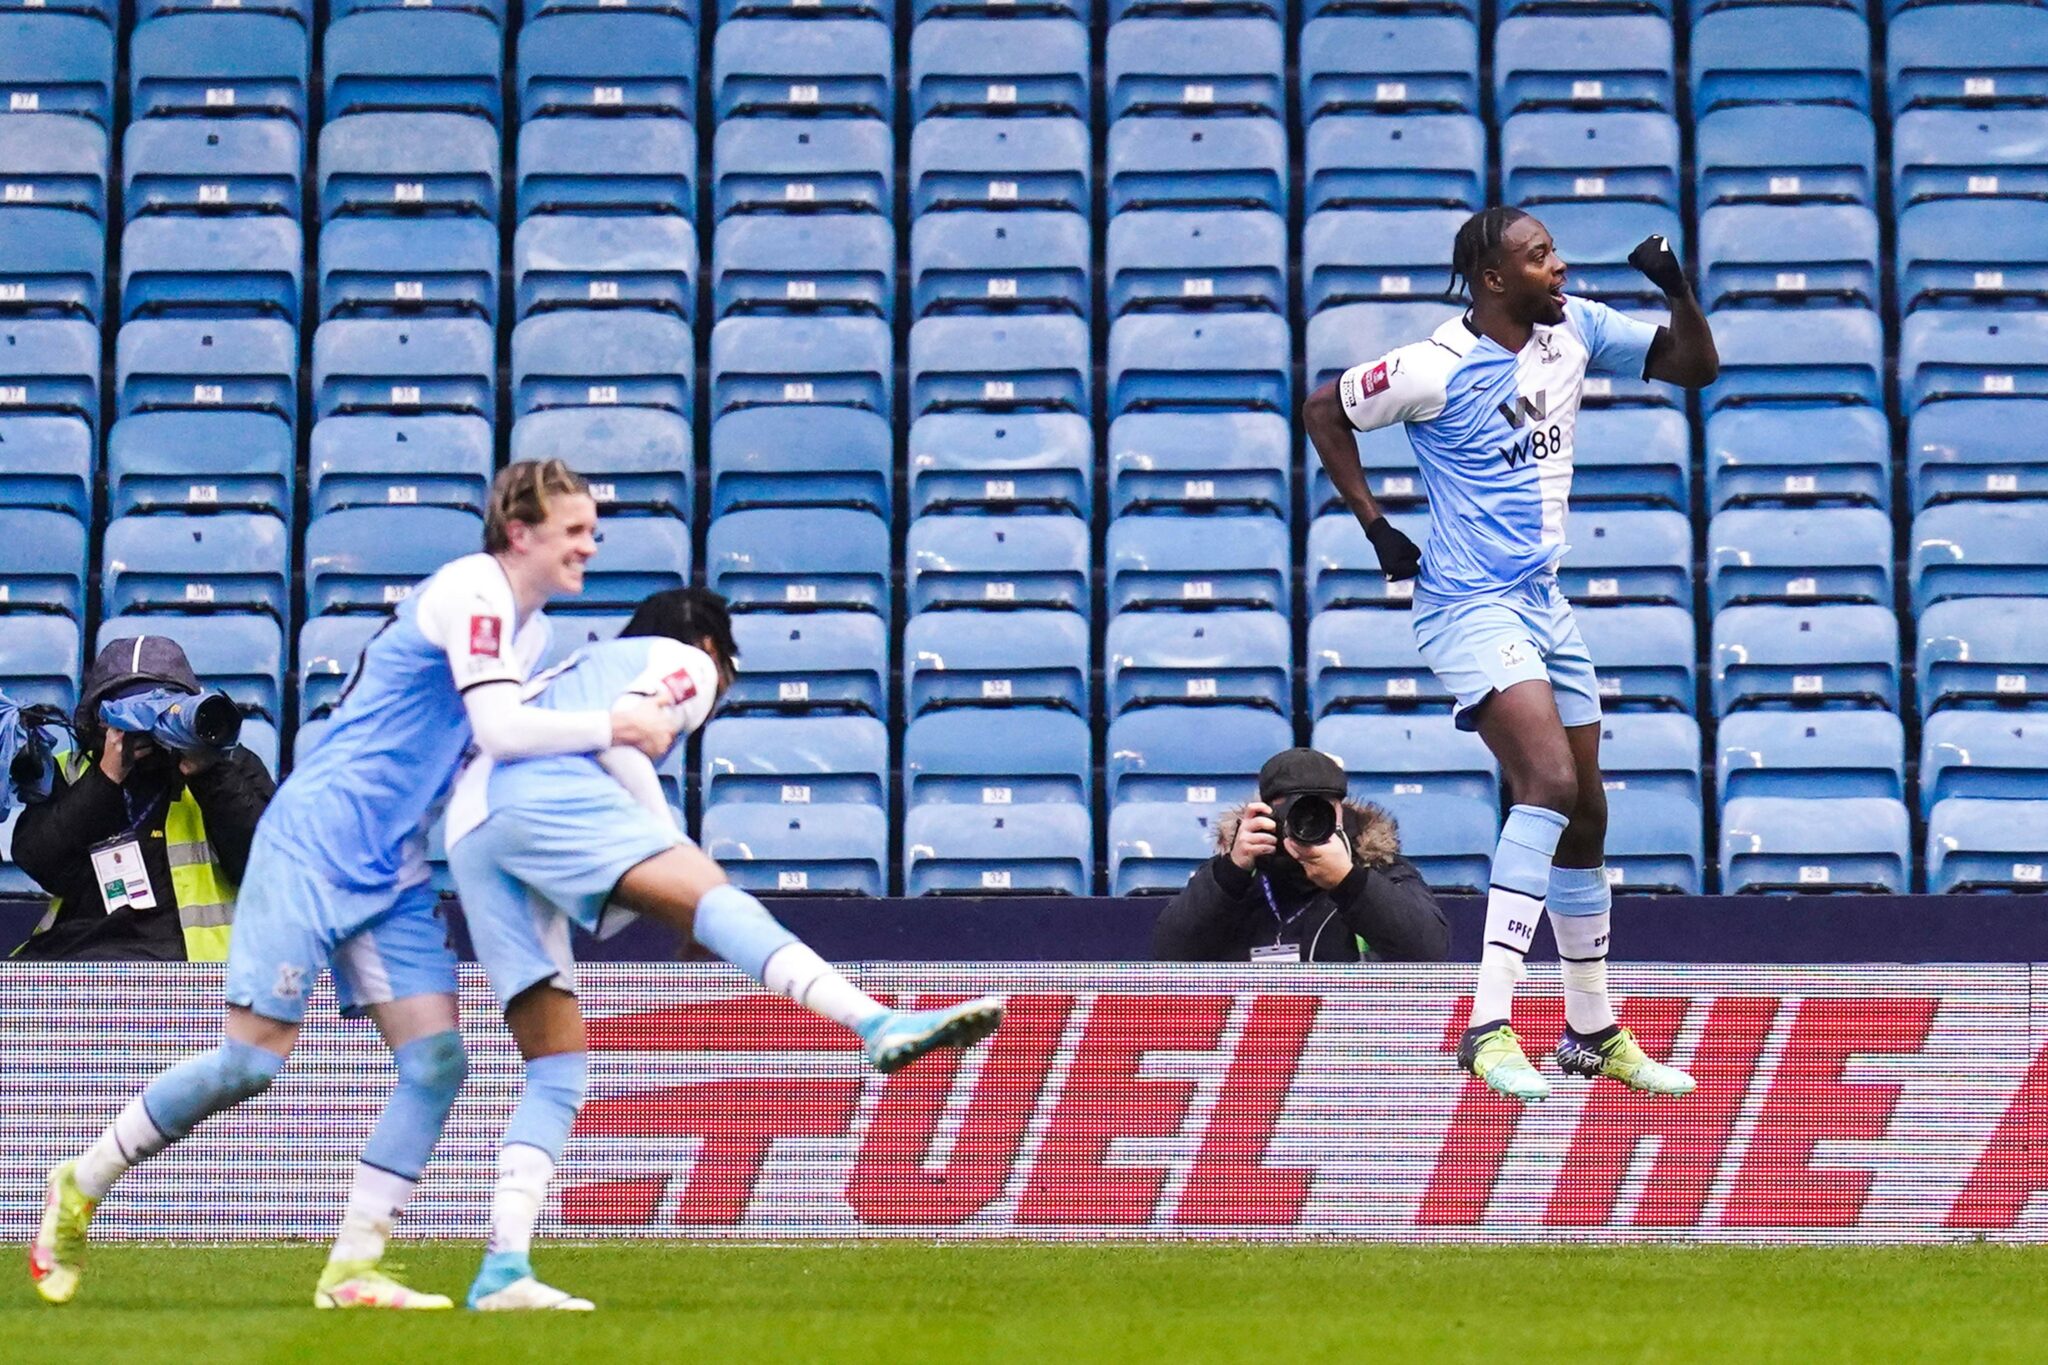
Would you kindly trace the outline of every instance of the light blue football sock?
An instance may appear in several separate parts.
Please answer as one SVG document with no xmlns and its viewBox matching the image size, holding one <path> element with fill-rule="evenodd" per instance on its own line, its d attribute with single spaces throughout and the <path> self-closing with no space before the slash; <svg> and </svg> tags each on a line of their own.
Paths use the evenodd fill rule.
<svg viewBox="0 0 2048 1365">
<path fill-rule="evenodd" d="M 710 890 L 697 903 L 692 933 L 699 943 L 723 959 L 745 972 L 758 983 L 764 983 L 766 964 L 777 950 L 799 941 L 793 933 L 776 921 L 758 899 L 738 887 L 726 883 Z"/>
<path fill-rule="evenodd" d="M 1484 943 L 1470 1022 L 1474 1027 L 1510 1018 L 1514 989 L 1524 975 L 1524 959 L 1543 911 L 1556 845 L 1568 822 L 1561 812 L 1519 803 L 1511 808 L 1499 839 L 1491 868 Z"/>
<path fill-rule="evenodd" d="M 503 1137 L 502 1145 L 524 1144 L 546 1153 L 551 1163 L 560 1163 L 566 1141 L 584 1097 L 587 1077 L 587 1053 L 575 1052 L 549 1055 L 526 1061 L 523 1092 Z"/>
<path fill-rule="evenodd" d="M 161 1073 L 147 1087 L 140 1098 L 149 1119 L 166 1139 L 182 1139 L 203 1120 L 266 1091 L 282 1067 L 286 1058 L 255 1045 L 225 1038 L 214 1050 L 189 1058 Z"/>
<path fill-rule="evenodd" d="M 467 1071 L 460 1035 L 451 1029 L 406 1042 L 393 1051 L 399 1079 L 361 1156 L 362 1163 L 408 1180 L 417 1180 L 437 1142 Z"/>
<path fill-rule="evenodd" d="M 1617 1022 L 1607 992 L 1607 960 L 1610 936 L 1612 895 L 1605 868 L 1552 868 L 1548 904 L 1558 950 L 1567 1021 L 1574 1032 L 1593 1035 Z"/>
</svg>

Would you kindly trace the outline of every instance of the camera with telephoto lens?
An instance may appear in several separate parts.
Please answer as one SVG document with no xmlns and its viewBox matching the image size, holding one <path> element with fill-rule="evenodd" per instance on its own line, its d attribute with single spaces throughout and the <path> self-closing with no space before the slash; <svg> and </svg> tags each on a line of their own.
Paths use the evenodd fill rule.
<svg viewBox="0 0 2048 1365">
<path fill-rule="evenodd" d="M 100 716 L 105 725 L 132 733 L 146 733 L 166 748 L 180 752 L 224 752 L 237 746 L 242 720 L 240 709 L 222 692 L 191 693 L 159 688 L 101 703 Z"/>
<path fill-rule="evenodd" d="M 1272 804 L 1275 823 L 1285 836 L 1304 846 L 1320 845 L 1330 840 L 1337 830 L 1338 814 L 1336 804 L 1322 795 L 1302 794 L 1281 799 Z"/>
</svg>

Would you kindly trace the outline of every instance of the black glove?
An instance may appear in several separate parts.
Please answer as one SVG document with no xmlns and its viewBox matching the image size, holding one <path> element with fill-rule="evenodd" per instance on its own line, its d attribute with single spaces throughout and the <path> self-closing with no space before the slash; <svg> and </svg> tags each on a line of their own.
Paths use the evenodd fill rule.
<svg viewBox="0 0 2048 1365">
<path fill-rule="evenodd" d="M 1682 265 L 1664 236 L 1653 234 L 1644 239 L 1629 255 L 1628 263 L 1646 276 L 1666 296 L 1678 296 L 1689 292 L 1689 285 Z"/>
<path fill-rule="evenodd" d="M 1421 552 L 1411 539 L 1382 515 L 1365 527 L 1365 533 L 1374 549 L 1383 572 L 1390 581 L 1400 581 L 1416 577 L 1420 568 Z"/>
</svg>

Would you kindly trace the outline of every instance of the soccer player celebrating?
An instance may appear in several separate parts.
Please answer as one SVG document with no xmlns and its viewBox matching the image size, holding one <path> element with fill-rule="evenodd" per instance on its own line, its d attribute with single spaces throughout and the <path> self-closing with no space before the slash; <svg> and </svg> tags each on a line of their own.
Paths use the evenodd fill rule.
<svg viewBox="0 0 2048 1365">
<path fill-rule="evenodd" d="M 258 825 L 233 926 L 226 982 L 227 1015 L 221 1044 L 160 1074 L 83 1154 L 53 1169 L 29 1269 L 44 1300 L 63 1304 L 77 1292 L 88 1222 L 97 1203 L 125 1171 L 187 1135 L 199 1122 L 267 1090 L 296 1041 L 308 994 L 322 968 L 332 968 L 343 1014 L 369 1014 L 394 1057 L 399 1080 L 357 1164 L 344 1220 L 314 1297 L 318 1308 L 449 1308 L 450 1299 L 412 1291 L 378 1269 L 387 1236 L 431 1153 L 467 1068 L 456 1026 L 456 963 L 440 919 L 425 857 L 426 831 L 470 743 L 499 759 L 598 751 L 621 745 L 660 755 L 674 743 L 674 724 L 651 702 L 576 712 L 523 705 L 519 689 L 547 648 L 548 626 L 540 608 L 554 595 L 581 592 L 586 563 L 595 552 L 596 507 L 583 480 L 559 460 L 514 463 L 493 482 L 484 527 L 485 551 L 447 564 L 410 595 L 368 646 L 320 745 L 301 759 Z"/>
<path fill-rule="evenodd" d="M 972 1046 L 999 1026 L 1004 1006 L 991 998 L 929 1011 L 892 1011 L 865 994 L 805 946 L 678 830 L 652 765 L 639 749 L 620 746 L 603 753 L 508 761 L 479 754 L 460 775 L 449 805 L 450 860 L 475 948 L 525 1061 L 525 1087 L 501 1143 L 487 1254 L 467 1299 L 478 1310 L 590 1309 L 592 1304 L 536 1280 L 529 1260 L 533 1228 L 586 1088 L 585 1036 L 569 942 L 571 924 L 601 935 L 614 929 L 622 911 L 645 914 L 684 932 L 767 988 L 855 1031 L 876 1070 L 892 1072 L 938 1046 Z M 577 713 L 652 703 L 666 708 L 680 735 L 698 729 L 731 682 L 737 652 L 724 599 L 700 588 L 658 592 L 641 604 L 617 640 L 585 648 L 530 686 L 535 705 Z"/>
<path fill-rule="evenodd" d="M 1560 1069 L 1667 1096 L 1691 1092 L 1691 1076 L 1650 1059 L 1614 1015 L 1606 990 L 1610 892 L 1603 864 L 1607 808 L 1598 760 L 1600 706 L 1592 662 L 1553 570 L 1563 555 L 1577 413 L 1587 372 L 1704 387 L 1718 374 L 1717 348 L 1679 262 L 1663 237 L 1648 237 L 1628 258 L 1667 298 L 1671 322 L 1658 328 L 1564 291 L 1567 269 L 1543 223 L 1513 207 L 1493 207 L 1471 217 L 1454 238 L 1453 268 L 1471 293 L 1471 308 L 1427 338 L 1351 368 L 1306 399 L 1304 423 L 1334 486 L 1360 521 L 1389 580 L 1416 578 L 1412 623 L 1418 650 L 1456 701 L 1456 725 L 1478 732 L 1501 765 L 1513 801 L 1492 862 L 1484 947 L 1470 1022 L 1457 1053 L 1459 1064 L 1497 1091 L 1524 1101 L 1544 1099 L 1550 1086 L 1527 1060 L 1510 1022 L 1512 995 L 1538 921 L 1548 906 L 1562 964 L 1567 1024 L 1556 1054 Z M 1431 531 L 1423 551 L 1389 522 L 1366 484 L 1352 433 L 1405 422 L 1430 503 Z"/>
</svg>

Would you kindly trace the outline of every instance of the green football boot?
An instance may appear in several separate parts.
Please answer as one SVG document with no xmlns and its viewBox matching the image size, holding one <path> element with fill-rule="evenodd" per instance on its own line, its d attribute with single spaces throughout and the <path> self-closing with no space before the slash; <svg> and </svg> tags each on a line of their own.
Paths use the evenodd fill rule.
<svg viewBox="0 0 2048 1365">
<path fill-rule="evenodd" d="M 1522 1050 L 1518 1036 L 1505 1019 L 1469 1027 L 1463 1035 L 1457 1051 L 1457 1060 L 1460 1067 L 1480 1079 L 1495 1092 L 1525 1103 L 1542 1101 L 1550 1095 L 1550 1086 L 1530 1063 Z"/>
<path fill-rule="evenodd" d="M 1566 1027 L 1554 1055 L 1561 1071 L 1590 1078 L 1610 1077 L 1639 1092 L 1675 1098 L 1689 1094 L 1697 1087 L 1692 1075 L 1649 1058 L 1626 1027 L 1615 1025 L 1592 1034 L 1581 1034 Z"/>
</svg>

